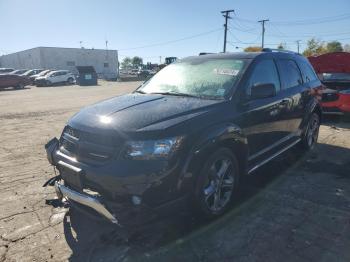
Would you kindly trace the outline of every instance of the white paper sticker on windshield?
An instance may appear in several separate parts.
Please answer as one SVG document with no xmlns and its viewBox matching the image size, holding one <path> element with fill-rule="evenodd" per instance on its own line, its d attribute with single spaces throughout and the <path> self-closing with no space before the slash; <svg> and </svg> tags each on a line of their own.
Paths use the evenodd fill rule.
<svg viewBox="0 0 350 262">
<path fill-rule="evenodd" d="M 223 96 L 225 93 L 225 89 L 221 88 L 217 90 L 217 95 Z"/>
<path fill-rule="evenodd" d="M 222 68 L 224 69 L 214 69 L 214 74 L 220 75 L 224 75 L 235 76 L 239 73 L 239 70 L 235 69 L 228 69 Z"/>
</svg>

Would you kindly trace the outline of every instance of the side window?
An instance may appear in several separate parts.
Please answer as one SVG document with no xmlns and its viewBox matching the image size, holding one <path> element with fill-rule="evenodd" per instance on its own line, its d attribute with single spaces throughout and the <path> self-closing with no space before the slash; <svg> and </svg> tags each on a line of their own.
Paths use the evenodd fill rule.
<svg viewBox="0 0 350 262">
<path fill-rule="evenodd" d="M 316 74 L 310 64 L 304 61 L 299 61 L 298 63 L 302 72 L 304 82 L 312 82 L 310 81 L 318 80 L 318 78 Z"/>
<path fill-rule="evenodd" d="M 254 68 L 250 78 L 249 87 L 255 86 L 261 84 L 274 84 L 276 89 L 276 92 L 278 92 L 280 88 L 280 82 L 276 66 L 273 60 L 262 60 L 256 64 Z"/>
<path fill-rule="evenodd" d="M 294 87 L 299 85 L 303 83 L 301 74 L 299 68 L 294 60 L 284 59 L 282 60 L 278 60 L 278 65 L 280 69 L 282 84 L 282 89 L 286 89 Z"/>
</svg>

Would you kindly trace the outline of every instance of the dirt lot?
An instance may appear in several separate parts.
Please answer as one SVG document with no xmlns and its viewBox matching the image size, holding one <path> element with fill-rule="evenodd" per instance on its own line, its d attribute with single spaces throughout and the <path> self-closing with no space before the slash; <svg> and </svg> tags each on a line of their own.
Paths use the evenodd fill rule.
<svg viewBox="0 0 350 262">
<path fill-rule="evenodd" d="M 131 261 L 138 260 L 163 261 L 350 261 L 350 124 L 339 119 L 326 122 L 321 128 L 319 143 L 314 151 L 302 155 L 291 151 L 270 163 L 257 172 L 243 181 L 243 187 L 237 203 L 230 213 L 221 219 L 211 223 L 194 220 L 190 215 L 185 213 L 162 221 L 143 229 L 140 234 L 128 243 L 119 241 L 118 233 L 108 224 L 90 219 L 76 212 L 68 212 L 66 207 L 57 206 L 55 201 L 46 203 L 45 199 L 55 199 L 54 188 L 43 188 L 42 184 L 54 173 L 46 159 L 43 146 L 52 136 L 59 136 L 66 120 L 82 107 L 103 99 L 128 92 L 138 86 L 137 82 L 120 83 L 106 82 L 97 87 L 83 87 L 71 86 L 48 88 L 31 88 L 24 90 L 0 91 L 0 261 Z"/>
</svg>

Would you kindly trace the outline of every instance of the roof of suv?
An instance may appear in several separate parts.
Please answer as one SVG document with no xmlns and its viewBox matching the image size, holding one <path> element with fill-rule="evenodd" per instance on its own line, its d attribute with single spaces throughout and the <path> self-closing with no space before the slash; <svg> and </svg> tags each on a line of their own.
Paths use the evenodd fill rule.
<svg viewBox="0 0 350 262">
<path fill-rule="evenodd" d="M 192 56 L 185 58 L 184 58 L 179 61 L 195 60 L 202 61 L 200 60 L 215 59 L 225 58 L 238 59 L 253 59 L 259 56 L 261 56 L 275 58 L 279 57 L 282 58 L 302 57 L 298 54 L 293 52 L 287 51 L 280 51 L 270 50 L 272 51 L 252 52 L 244 52 L 226 53 L 222 53 L 208 54 L 197 56 Z"/>
</svg>

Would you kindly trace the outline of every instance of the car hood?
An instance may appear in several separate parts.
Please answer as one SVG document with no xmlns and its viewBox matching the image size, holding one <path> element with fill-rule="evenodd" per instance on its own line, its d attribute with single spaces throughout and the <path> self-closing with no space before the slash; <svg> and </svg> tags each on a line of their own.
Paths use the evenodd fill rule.
<svg viewBox="0 0 350 262">
<path fill-rule="evenodd" d="M 223 100 L 211 100 L 195 98 L 146 94 L 136 94 L 134 93 L 112 98 L 87 107 L 83 109 L 78 113 L 72 117 L 68 124 L 73 127 L 86 130 L 97 129 L 113 129 L 119 131 L 146 131 L 163 130 L 184 122 L 192 118 L 203 114 L 209 111 L 210 107 L 223 102 Z"/>
</svg>

